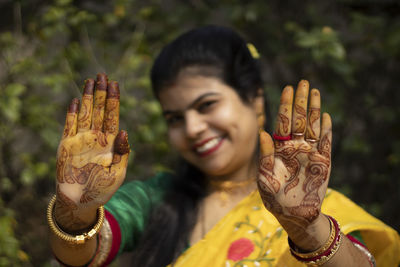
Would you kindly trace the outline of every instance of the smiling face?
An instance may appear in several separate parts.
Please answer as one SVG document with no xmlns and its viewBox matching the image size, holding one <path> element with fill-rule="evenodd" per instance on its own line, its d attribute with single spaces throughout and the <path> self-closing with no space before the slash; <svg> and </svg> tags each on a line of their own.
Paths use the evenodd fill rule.
<svg viewBox="0 0 400 267">
<path fill-rule="evenodd" d="M 218 78 L 195 75 L 183 75 L 179 76 L 176 82 L 171 86 L 160 91 L 159 98 L 168 127 L 168 132 L 170 143 L 181 155 L 185 159 L 208 176 L 225 176 L 230 179 L 239 180 L 248 179 L 249 172 L 252 167 L 258 136 L 257 114 L 254 102 L 250 103 L 244 103 L 234 89 L 222 82 Z"/>
</svg>

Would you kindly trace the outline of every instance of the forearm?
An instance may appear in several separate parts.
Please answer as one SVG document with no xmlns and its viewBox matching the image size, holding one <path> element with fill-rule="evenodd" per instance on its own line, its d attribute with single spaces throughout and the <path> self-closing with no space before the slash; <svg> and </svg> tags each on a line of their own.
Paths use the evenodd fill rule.
<svg viewBox="0 0 400 267">
<path fill-rule="evenodd" d="M 97 248 L 97 236 L 104 222 L 104 209 L 100 208 L 97 210 L 89 210 L 86 212 L 77 213 L 76 210 L 69 209 L 62 205 L 60 205 L 60 196 L 55 197 L 50 201 L 47 213 L 47 217 L 50 230 L 49 234 L 51 247 L 56 258 L 67 265 L 76 266 L 82 266 L 89 262 L 95 253 Z M 77 216 L 78 213 L 82 216 Z"/>
<path fill-rule="evenodd" d="M 359 249 L 355 247 L 353 243 L 342 233 L 342 237 L 343 239 L 341 245 L 336 253 L 327 263 L 321 266 L 327 267 L 342 266 L 356 267 L 367 266 L 371 266 L 366 255 Z"/>
<path fill-rule="evenodd" d="M 72 244 L 63 240 L 57 237 L 51 230 L 49 234 L 50 240 L 50 245 L 52 249 L 53 253 L 58 260 L 68 265 L 75 266 L 81 266 L 87 264 L 93 257 L 96 252 L 97 246 L 97 235 L 91 239 L 82 244 Z"/>
</svg>

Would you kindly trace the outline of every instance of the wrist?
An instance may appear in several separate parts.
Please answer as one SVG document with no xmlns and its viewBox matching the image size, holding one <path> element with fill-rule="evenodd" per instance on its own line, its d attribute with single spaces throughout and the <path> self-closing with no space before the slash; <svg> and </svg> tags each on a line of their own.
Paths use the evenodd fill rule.
<svg viewBox="0 0 400 267">
<path fill-rule="evenodd" d="M 305 252 L 310 251 L 314 251 L 318 249 L 326 243 L 329 238 L 331 231 L 331 225 L 329 220 L 326 215 L 320 213 L 316 219 L 311 223 L 305 226 L 299 226 L 299 224 L 291 223 L 286 223 L 289 225 L 286 227 L 283 226 L 288 234 L 289 237 L 292 241 L 297 247 Z"/>
<path fill-rule="evenodd" d="M 56 201 L 54 209 L 54 218 L 59 227 L 69 233 L 74 234 L 78 234 L 84 232 L 92 227 L 96 223 L 97 217 L 97 207 L 83 208 L 78 208 L 76 207 L 72 208 L 68 208 Z"/>
<path fill-rule="evenodd" d="M 92 229 L 78 233 L 65 232 L 57 223 L 55 220 L 54 211 L 56 200 L 56 194 L 50 201 L 47 210 L 47 218 L 49 227 L 54 234 L 61 239 L 67 242 L 74 244 L 82 244 L 96 236 L 100 230 L 102 226 L 105 216 L 104 207 L 102 206 L 98 208 L 96 216 L 96 221 L 92 228 Z"/>
<path fill-rule="evenodd" d="M 330 216 L 326 216 L 330 223 L 330 235 L 327 241 L 320 247 L 316 250 L 310 252 L 306 252 L 297 247 L 289 237 L 288 240 L 289 245 L 291 254 L 299 261 L 305 263 L 310 266 L 319 266 L 323 265 L 329 261 L 338 251 L 341 245 L 343 237 L 341 233 L 339 224 L 335 219 Z"/>
</svg>

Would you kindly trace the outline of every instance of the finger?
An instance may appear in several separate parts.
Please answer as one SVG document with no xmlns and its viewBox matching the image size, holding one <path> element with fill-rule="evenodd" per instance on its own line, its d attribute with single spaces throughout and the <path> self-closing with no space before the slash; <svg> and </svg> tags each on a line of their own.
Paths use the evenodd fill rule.
<svg viewBox="0 0 400 267">
<path fill-rule="evenodd" d="M 312 143 L 316 143 L 318 141 L 320 134 L 320 113 L 321 103 L 320 94 L 319 90 L 315 89 L 312 89 L 310 93 L 310 103 L 309 105 L 308 116 L 306 134 L 306 140 Z"/>
<path fill-rule="evenodd" d="M 292 110 L 293 102 L 293 87 L 291 86 L 286 86 L 282 92 L 281 96 L 279 109 L 278 114 L 276 119 L 275 134 L 278 136 L 285 137 L 290 135 L 291 127 Z"/>
<path fill-rule="evenodd" d="M 261 158 L 265 157 L 269 157 L 274 155 L 274 144 L 272 139 L 270 135 L 264 131 L 263 130 L 259 132 L 260 144 Z M 267 166 L 270 167 L 267 169 L 272 170 L 271 166 Z"/>
<path fill-rule="evenodd" d="M 119 103 L 120 94 L 118 82 L 114 81 L 112 81 L 108 83 L 107 92 L 107 93 L 104 122 L 104 132 L 109 133 L 116 135 L 118 133 L 119 125 L 119 109 L 120 101 Z"/>
<path fill-rule="evenodd" d="M 322 117 L 321 134 L 321 138 L 320 140 L 318 149 L 320 153 L 328 158 L 330 158 L 331 153 L 332 141 L 332 124 L 330 115 L 328 113 L 324 113 Z"/>
<path fill-rule="evenodd" d="M 299 138 L 303 138 L 306 129 L 307 113 L 306 115 L 309 86 L 309 82 L 305 80 L 301 80 L 298 85 L 295 95 L 294 106 L 292 121 L 292 134 L 294 139 Z"/>
<path fill-rule="evenodd" d="M 93 130 L 97 130 L 101 131 L 103 126 L 104 113 L 107 90 L 107 78 L 106 74 L 102 73 L 98 73 L 100 74 L 97 74 L 96 89 L 94 97 L 94 103 L 91 129 Z"/>
<path fill-rule="evenodd" d="M 257 177 L 259 178 L 258 185 L 261 187 L 263 191 L 268 191 L 276 193 L 280 190 L 280 183 L 273 177 L 274 165 L 275 164 L 274 159 L 274 143 L 270 135 L 264 131 L 260 131 L 260 149 L 261 153 L 260 158 L 259 173 L 261 174 Z"/>
<path fill-rule="evenodd" d="M 71 102 L 67 112 L 63 135 L 62 139 L 73 136 L 76 134 L 77 124 L 77 117 L 79 106 L 79 100 L 78 98 L 74 98 Z"/>
<path fill-rule="evenodd" d="M 115 173 L 118 177 L 122 177 L 122 181 L 119 181 L 121 184 L 125 176 L 130 152 L 130 147 L 128 141 L 128 135 L 126 131 L 120 131 L 116 137 L 114 143 L 114 152 L 113 159 L 110 171 Z"/>
<path fill-rule="evenodd" d="M 92 117 L 93 109 L 93 102 L 94 84 L 94 80 L 92 79 L 88 79 L 85 81 L 84 92 L 82 98 L 81 106 L 78 117 L 78 132 L 86 131 L 90 129 Z"/>
</svg>

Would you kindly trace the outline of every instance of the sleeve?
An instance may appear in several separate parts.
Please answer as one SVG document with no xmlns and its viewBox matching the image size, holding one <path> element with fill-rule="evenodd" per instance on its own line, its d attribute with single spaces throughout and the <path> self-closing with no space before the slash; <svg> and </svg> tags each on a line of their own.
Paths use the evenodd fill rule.
<svg viewBox="0 0 400 267">
<path fill-rule="evenodd" d="M 378 266 L 397 266 L 400 262 L 400 238 L 397 231 L 371 215 L 342 194 L 329 188 L 322 206 L 322 212 L 332 216 L 340 223 L 341 229 L 344 234 L 355 233 L 360 237 L 374 257 Z"/>
<path fill-rule="evenodd" d="M 110 254 L 107 260 L 108 263 L 116 256 L 120 254 L 124 251 L 129 251 L 133 250 L 143 231 L 152 211 L 161 201 L 170 183 L 170 179 L 168 174 L 162 173 L 152 178 L 145 181 L 132 181 L 125 184 L 117 191 L 105 206 L 106 212 L 106 217 L 111 229 L 113 239 Z"/>
</svg>

